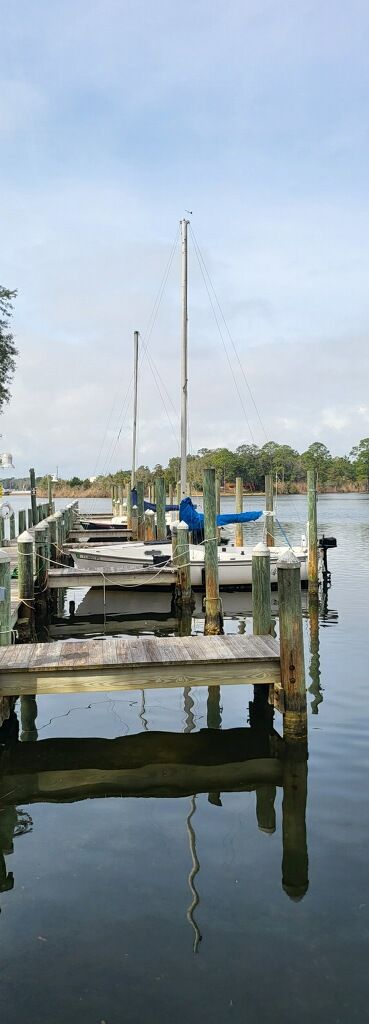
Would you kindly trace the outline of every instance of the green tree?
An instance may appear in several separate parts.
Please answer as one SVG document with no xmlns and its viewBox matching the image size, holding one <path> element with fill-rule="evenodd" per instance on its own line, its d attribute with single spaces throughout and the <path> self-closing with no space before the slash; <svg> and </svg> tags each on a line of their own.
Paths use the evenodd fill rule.
<svg viewBox="0 0 369 1024">
<path fill-rule="evenodd" d="M 353 448 L 350 453 L 350 457 L 354 460 L 355 475 L 359 482 L 365 481 L 367 490 L 369 490 L 369 438 L 365 438 L 360 441 L 358 445 Z"/>
<path fill-rule="evenodd" d="M 331 455 L 327 447 L 322 442 L 315 442 L 300 456 L 305 469 L 315 469 L 317 473 L 317 478 L 320 483 L 324 483 L 327 478 L 329 466 L 331 459 Z"/>
<path fill-rule="evenodd" d="M 17 291 L 11 291 L 0 285 L 0 414 L 4 405 L 9 402 L 10 396 L 10 392 L 9 387 L 15 371 L 15 357 L 18 354 L 14 344 L 13 335 L 9 329 L 9 324 L 13 311 L 13 299 L 17 296 Z"/>
</svg>

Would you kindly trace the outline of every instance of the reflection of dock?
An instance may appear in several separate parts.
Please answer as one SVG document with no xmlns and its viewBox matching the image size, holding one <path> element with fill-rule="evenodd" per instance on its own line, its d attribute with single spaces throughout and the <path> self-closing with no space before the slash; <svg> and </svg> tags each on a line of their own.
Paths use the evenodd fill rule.
<svg viewBox="0 0 369 1024">
<path fill-rule="evenodd" d="M 267 721 L 244 728 L 225 730 L 209 729 L 181 734 L 161 732 L 146 732 L 110 740 L 98 738 L 31 740 L 24 742 L 14 741 L 2 750 L 0 765 L 0 890 L 12 888 L 14 878 L 7 871 L 4 858 L 11 853 L 20 818 L 15 805 L 42 802 L 61 803 L 103 797 L 175 798 L 207 793 L 222 814 L 221 794 L 228 792 L 256 792 L 256 823 L 262 832 L 271 835 L 275 830 L 276 819 L 275 802 L 277 786 L 283 789 L 282 818 L 283 851 L 282 864 L 282 885 L 291 898 L 300 899 L 308 888 L 308 862 L 305 821 L 307 786 L 307 749 L 299 744 L 289 748 Z M 30 725 L 34 725 L 36 709 L 34 701 L 29 709 Z M 192 870 L 199 871 L 201 855 L 198 848 Z M 27 698 L 22 709 L 22 716 L 28 713 Z M 27 735 L 36 735 L 31 728 Z M 214 802 L 214 793 L 220 798 Z"/>
</svg>

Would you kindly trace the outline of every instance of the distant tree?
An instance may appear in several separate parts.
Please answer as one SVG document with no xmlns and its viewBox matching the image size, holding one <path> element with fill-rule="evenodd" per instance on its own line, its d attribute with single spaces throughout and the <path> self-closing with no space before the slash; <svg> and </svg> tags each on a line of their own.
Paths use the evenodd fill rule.
<svg viewBox="0 0 369 1024">
<path fill-rule="evenodd" d="M 75 487 L 77 487 L 82 486 L 83 482 L 81 479 L 76 476 L 75 476 L 69 480 L 69 485 L 74 488 Z"/>
<path fill-rule="evenodd" d="M 15 357 L 18 354 L 14 344 L 13 335 L 9 330 L 9 324 L 13 311 L 13 306 L 12 301 L 17 295 L 17 291 L 11 291 L 0 285 L 0 414 L 4 405 L 9 402 L 10 396 L 9 386 L 13 377 L 15 369 Z"/>
<path fill-rule="evenodd" d="M 315 442 L 301 455 L 301 461 L 305 469 L 315 469 L 317 473 L 317 478 L 320 483 L 324 483 L 327 478 L 329 465 L 331 459 L 331 455 L 327 447 L 322 442 Z"/>
<path fill-rule="evenodd" d="M 365 481 L 367 490 L 369 490 L 369 438 L 365 438 L 360 441 L 358 445 L 353 448 L 350 453 L 350 457 L 354 460 L 354 465 L 356 477 L 359 482 Z"/>
</svg>

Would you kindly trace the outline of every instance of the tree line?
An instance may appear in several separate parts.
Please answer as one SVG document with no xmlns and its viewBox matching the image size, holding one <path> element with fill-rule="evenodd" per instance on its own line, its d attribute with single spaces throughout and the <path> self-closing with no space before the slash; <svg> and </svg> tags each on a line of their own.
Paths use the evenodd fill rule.
<svg viewBox="0 0 369 1024">
<path fill-rule="evenodd" d="M 214 467 L 222 487 L 230 492 L 234 489 L 236 477 L 242 477 L 245 489 L 251 492 L 263 491 L 265 474 L 272 473 L 280 493 L 295 493 L 305 488 L 307 470 L 314 468 L 317 474 L 318 489 L 330 491 L 349 490 L 369 490 L 369 438 L 362 438 L 346 456 L 333 456 L 322 442 L 314 442 L 302 453 L 288 445 L 282 445 L 271 441 L 261 446 L 241 444 L 234 452 L 225 447 L 213 449 L 201 448 L 197 454 L 188 456 L 187 473 L 189 488 L 192 492 L 201 490 L 203 471 L 210 466 Z M 127 484 L 130 479 L 130 469 L 123 469 L 112 474 L 98 477 L 92 481 L 88 478 L 74 476 L 68 480 L 60 480 L 52 486 L 55 493 L 68 494 L 87 492 L 96 496 L 110 496 L 111 484 Z M 143 480 L 146 488 L 155 481 L 156 476 L 164 475 L 167 487 L 175 487 L 180 475 L 180 457 L 171 457 L 167 465 L 156 464 L 153 469 L 144 465 L 137 467 L 136 480 Z M 21 489 L 29 485 L 28 477 L 17 480 L 4 481 L 4 485 Z M 47 476 L 36 478 L 39 494 L 47 493 Z"/>
</svg>

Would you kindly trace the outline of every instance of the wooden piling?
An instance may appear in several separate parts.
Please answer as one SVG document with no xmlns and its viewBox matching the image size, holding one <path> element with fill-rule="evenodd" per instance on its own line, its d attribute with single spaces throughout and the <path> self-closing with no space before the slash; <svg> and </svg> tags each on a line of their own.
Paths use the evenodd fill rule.
<svg viewBox="0 0 369 1024">
<path fill-rule="evenodd" d="M 216 518 L 215 471 L 212 467 L 204 471 L 203 478 L 204 518 L 204 535 L 205 585 L 206 590 L 205 599 L 205 622 L 204 631 L 205 635 L 223 633 L 223 620 L 221 603 L 219 593 L 218 554 Z"/>
<path fill-rule="evenodd" d="M 48 510 L 47 515 L 52 515 L 53 513 L 53 506 L 52 485 L 52 479 L 50 475 L 49 475 L 47 479 L 48 497 L 48 503 L 47 501 Z"/>
<path fill-rule="evenodd" d="M 189 542 L 189 533 L 187 525 L 179 521 L 176 528 L 177 539 L 176 548 L 176 566 L 177 572 L 176 595 L 175 597 L 176 603 L 181 609 L 192 609 L 194 605 L 193 595 L 191 585 Z"/>
<path fill-rule="evenodd" d="M 39 591 L 41 592 L 45 591 L 47 584 L 47 579 L 49 562 L 48 561 L 48 539 L 49 527 L 44 523 L 39 523 L 35 528 L 34 534 L 35 542 L 36 575 Z"/>
<path fill-rule="evenodd" d="M 252 556 L 252 603 L 253 625 L 253 633 L 257 635 L 266 635 L 271 633 L 271 588 L 270 565 L 270 551 L 264 544 L 260 543 L 253 549 Z"/>
<path fill-rule="evenodd" d="M 176 504 L 180 505 L 181 499 L 181 485 L 180 481 L 178 481 L 176 487 Z"/>
<path fill-rule="evenodd" d="M 18 515 L 18 535 L 26 531 L 27 527 L 27 518 L 26 511 L 24 510 L 19 510 Z"/>
<path fill-rule="evenodd" d="M 165 481 L 164 476 L 158 476 L 155 483 L 156 501 L 156 513 L 157 539 L 160 541 L 165 541 L 167 534 L 166 528 L 165 505 L 166 504 Z"/>
<path fill-rule="evenodd" d="M 58 563 L 57 552 L 57 530 L 55 514 L 48 517 L 49 535 L 49 557 L 50 561 L 49 564 L 52 568 L 56 568 L 56 563 Z"/>
<path fill-rule="evenodd" d="M 277 564 L 278 578 L 281 684 L 284 695 L 284 736 L 286 740 L 306 740 L 307 730 L 307 718 L 302 618 L 301 595 L 300 562 L 289 548 Z"/>
<path fill-rule="evenodd" d="M 8 646 L 11 642 L 11 581 L 10 558 L 6 552 L 2 550 L 0 552 L 0 646 Z"/>
<path fill-rule="evenodd" d="M 174 505 L 174 488 L 172 484 L 169 484 L 168 495 L 168 504 L 172 505 L 173 503 Z"/>
<path fill-rule="evenodd" d="M 132 530 L 132 490 L 129 482 L 127 493 L 127 529 L 128 531 Z"/>
<path fill-rule="evenodd" d="M 236 477 L 235 504 L 235 509 L 236 513 L 243 513 L 243 481 L 242 477 Z M 244 542 L 243 533 L 243 524 L 235 524 L 235 545 L 238 547 L 242 547 Z"/>
<path fill-rule="evenodd" d="M 143 481 L 137 481 L 136 485 L 137 497 L 137 505 L 138 527 L 138 539 L 143 541 L 144 537 L 145 524 L 144 501 L 144 485 Z"/>
<path fill-rule="evenodd" d="M 309 591 L 318 591 L 318 546 L 317 523 L 316 483 L 316 473 L 314 469 L 307 472 L 308 517 L 308 575 Z"/>
<path fill-rule="evenodd" d="M 18 597 L 28 602 L 33 602 L 34 598 L 34 544 L 32 536 L 25 530 L 18 538 Z"/>
<path fill-rule="evenodd" d="M 33 512 L 31 507 L 26 510 L 27 520 L 27 526 L 28 530 L 32 529 L 33 525 Z"/>
<path fill-rule="evenodd" d="M 34 527 L 37 523 L 37 503 L 36 492 L 35 471 L 32 467 L 29 471 L 30 479 L 31 500 L 32 516 L 32 524 Z"/>
<path fill-rule="evenodd" d="M 132 540 L 136 541 L 138 538 L 138 514 L 137 505 L 133 505 L 131 511 L 131 520 Z"/>
<path fill-rule="evenodd" d="M 15 526 L 15 516 L 14 512 L 11 512 L 9 518 L 9 533 L 10 541 L 14 540 L 16 535 Z"/>
<path fill-rule="evenodd" d="M 5 522 L 3 517 L 0 512 L 0 547 L 4 547 L 5 535 Z"/>
<path fill-rule="evenodd" d="M 151 510 L 146 510 L 144 518 L 144 537 L 145 543 L 149 543 L 155 540 L 155 513 Z"/>
<path fill-rule="evenodd" d="M 265 475 L 265 492 L 266 512 L 273 513 L 273 478 L 271 474 Z M 275 534 L 274 527 L 274 520 L 272 515 L 267 515 L 266 520 L 266 543 L 268 547 L 274 546 L 274 538 Z"/>
</svg>

